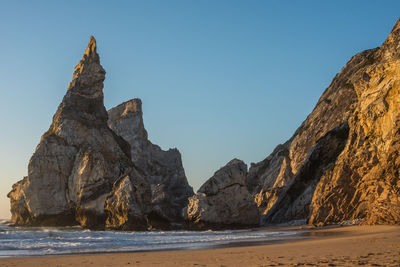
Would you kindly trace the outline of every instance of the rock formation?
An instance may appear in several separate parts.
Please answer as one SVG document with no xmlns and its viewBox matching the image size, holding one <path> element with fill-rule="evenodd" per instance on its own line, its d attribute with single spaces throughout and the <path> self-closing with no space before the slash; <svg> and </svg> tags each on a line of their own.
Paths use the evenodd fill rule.
<svg viewBox="0 0 400 267">
<path fill-rule="evenodd" d="M 344 148 L 344 145 L 348 137 L 349 128 L 347 122 L 333 129 L 320 139 L 316 143 L 310 150 L 304 163 L 288 184 L 280 194 L 273 206 L 268 211 L 266 218 L 268 219 L 267 223 L 272 224 L 280 223 L 289 221 L 300 220 L 307 218 L 310 212 L 309 207 L 311 202 L 312 194 L 322 174 L 332 168 L 338 156 Z"/>
<path fill-rule="evenodd" d="M 41 140 L 29 162 L 28 171 L 28 176 L 14 185 L 12 190 L 8 195 L 11 202 L 12 221 L 18 225 L 68 225 L 79 224 L 85 227 L 96 228 L 105 226 L 106 221 L 114 228 L 120 228 L 127 225 L 127 221 L 117 219 L 122 211 L 130 219 L 129 224 L 130 228 L 144 229 L 146 206 L 150 205 L 150 197 L 144 192 L 149 192 L 148 186 L 135 168 L 131 160 L 129 144 L 111 130 L 107 125 L 108 115 L 103 103 L 103 82 L 105 78 L 105 72 L 100 63 L 99 56 L 96 51 L 96 41 L 92 36 L 82 59 L 75 68 L 73 78 L 63 99 L 59 106 L 49 130 L 42 136 Z M 125 210 L 114 202 L 119 198 L 126 198 L 130 200 Z M 119 210 L 110 211 L 113 206 Z M 107 213 L 104 208 L 107 200 Z"/>
<path fill-rule="evenodd" d="M 400 141 L 400 101 L 398 97 L 400 90 L 400 21 L 398 21 L 387 39 L 380 47 L 362 52 L 354 56 L 336 76 L 323 94 L 312 112 L 297 130 L 290 140 L 276 148 L 271 155 L 259 163 L 251 165 L 247 179 L 247 184 L 254 197 L 265 222 L 269 223 L 284 222 L 301 219 L 306 220 L 313 224 L 324 224 L 357 219 L 369 224 L 384 223 L 400 223 L 400 186 L 399 173 L 400 159 L 399 155 Z"/>
<path fill-rule="evenodd" d="M 382 46 L 356 54 L 336 76 L 320 98 L 315 108 L 287 142 L 279 146 L 264 160 L 251 166 L 247 174 L 247 167 L 242 161 L 235 159 L 219 170 L 191 197 L 193 192 L 187 181 L 182 165 L 180 153 L 175 149 L 164 151 L 149 141 L 143 125 L 141 101 L 137 99 L 130 100 L 106 112 L 103 102 L 103 84 L 105 73 L 96 50 L 96 41 L 92 37 L 82 59 L 75 69 L 72 81 L 54 117 L 50 128 L 42 137 L 29 163 L 27 177 L 13 185 L 12 191 L 8 195 L 11 202 L 12 221 L 18 225 L 80 225 L 93 228 L 132 229 L 143 230 L 150 226 L 161 227 L 182 221 L 182 213 L 189 225 L 198 228 L 241 227 L 258 225 L 262 214 L 262 222 L 271 224 L 298 221 L 321 225 L 349 220 L 357 220 L 369 224 L 400 224 L 400 155 L 400 19 Z"/>
<path fill-rule="evenodd" d="M 143 173 L 151 187 L 152 203 L 151 210 L 148 216 L 150 226 L 167 228 L 171 222 L 183 222 L 182 214 L 182 210 L 187 204 L 189 197 L 193 195 L 193 189 L 188 184 L 182 164 L 181 155 L 177 149 L 171 149 L 167 151 L 163 151 L 159 146 L 153 144 L 148 140 L 148 136 L 143 124 L 142 109 L 142 104 L 140 99 L 133 99 L 117 106 L 108 111 L 109 117 L 108 123 L 110 128 L 130 144 L 130 151 L 134 165 Z"/>
<path fill-rule="evenodd" d="M 354 74 L 352 81 L 357 98 L 352 115 L 349 119 L 350 132 L 348 141 L 342 153 L 339 157 L 332 171 L 323 175 L 313 197 L 310 222 L 315 224 L 320 223 L 338 222 L 343 220 L 362 219 L 364 224 L 400 224 L 400 181 L 399 177 L 400 163 L 400 101 L 399 97 L 400 91 L 400 19 L 386 40 L 380 48 L 373 50 L 365 67 Z"/>
<path fill-rule="evenodd" d="M 148 227 L 147 215 L 151 209 L 151 194 L 150 187 L 146 181 L 142 177 L 142 176 L 133 170 L 133 174 L 122 177 L 115 182 L 113 186 L 113 189 L 107 198 L 104 209 L 106 214 L 106 227 L 108 228 L 122 230 L 146 230 Z"/>
<path fill-rule="evenodd" d="M 189 203 L 184 212 L 187 221 L 191 226 L 199 228 L 215 228 L 257 226 L 259 223 L 259 213 L 254 201 L 246 186 L 245 181 L 247 173 L 247 166 L 241 160 L 234 159 L 215 173 L 212 177 L 205 182 L 194 196 L 189 199 Z"/>
</svg>

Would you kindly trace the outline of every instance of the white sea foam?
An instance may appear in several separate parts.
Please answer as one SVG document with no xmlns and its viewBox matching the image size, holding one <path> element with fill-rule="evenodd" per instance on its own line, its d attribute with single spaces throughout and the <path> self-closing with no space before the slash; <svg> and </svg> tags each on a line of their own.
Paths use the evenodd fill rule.
<svg viewBox="0 0 400 267">
<path fill-rule="evenodd" d="M 299 231 L 276 231 L 254 230 L 236 230 L 214 231 L 149 231 L 145 232 L 131 231 L 124 232 L 120 231 L 98 231 L 84 230 L 78 227 L 62 227 L 64 228 L 38 227 L 29 228 L 25 227 L 11 227 L 0 223 L 0 257 L 32 256 L 39 255 L 50 255 L 80 253 L 90 253 L 116 251 L 139 251 L 173 249 L 190 249 L 226 245 L 237 243 L 256 242 L 264 242 L 296 238 L 300 238 Z"/>
</svg>

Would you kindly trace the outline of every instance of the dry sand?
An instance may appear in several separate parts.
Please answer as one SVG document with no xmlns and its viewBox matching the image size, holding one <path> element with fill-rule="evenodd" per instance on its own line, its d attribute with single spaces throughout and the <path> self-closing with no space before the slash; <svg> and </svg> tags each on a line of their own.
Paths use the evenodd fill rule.
<svg viewBox="0 0 400 267">
<path fill-rule="evenodd" d="M 42 267 L 55 266 L 185 266 L 307 266 L 357 266 L 361 265 L 372 266 L 400 266 L 400 226 L 351 226 L 347 227 L 326 228 L 310 230 L 311 238 L 306 240 L 294 241 L 288 243 L 267 245 L 201 250 L 136 253 L 118 253 L 87 255 L 81 255 L 46 257 L 16 258 L 0 259 L 0 266 L 38 266 Z"/>
</svg>

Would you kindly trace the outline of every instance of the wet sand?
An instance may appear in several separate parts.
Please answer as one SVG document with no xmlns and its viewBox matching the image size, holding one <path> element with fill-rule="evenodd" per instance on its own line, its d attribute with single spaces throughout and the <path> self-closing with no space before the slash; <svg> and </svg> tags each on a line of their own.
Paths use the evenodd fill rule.
<svg viewBox="0 0 400 267">
<path fill-rule="evenodd" d="M 220 266 L 345 266 L 400 266 L 400 226 L 350 226 L 315 229 L 310 229 L 308 239 L 291 241 L 286 243 L 255 246 L 246 246 L 199 250 L 173 251 L 138 253 L 117 253 L 86 255 L 56 256 L 0 259 L 0 266 L 38 266 L 42 267 L 53 266 Z"/>
</svg>

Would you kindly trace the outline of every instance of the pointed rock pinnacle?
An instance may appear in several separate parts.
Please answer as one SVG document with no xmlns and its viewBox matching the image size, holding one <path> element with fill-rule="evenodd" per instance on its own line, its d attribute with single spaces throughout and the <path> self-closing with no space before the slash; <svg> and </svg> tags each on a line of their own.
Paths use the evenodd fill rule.
<svg viewBox="0 0 400 267">
<path fill-rule="evenodd" d="M 100 58 L 96 50 L 96 40 L 92 35 L 81 60 L 75 67 L 72 80 L 69 85 L 67 92 L 59 108 L 54 117 L 52 128 L 54 131 L 59 132 L 66 119 L 80 122 L 85 125 L 107 127 L 107 114 L 103 100 L 103 83 L 105 79 L 105 71 L 100 63 Z"/>
<path fill-rule="evenodd" d="M 96 40 L 93 36 L 90 36 L 90 40 L 85 51 L 84 56 L 89 57 L 93 56 L 98 58 L 97 59 L 98 61 L 99 57 L 96 50 L 97 47 Z"/>
<path fill-rule="evenodd" d="M 100 63 L 100 58 L 97 52 L 96 40 L 92 35 L 82 58 L 75 68 L 72 81 L 67 88 L 72 91 L 76 91 L 85 95 L 91 95 L 97 93 L 103 89 L 103 82 L 105 78 L 105 71 Z"/>
</svg>

